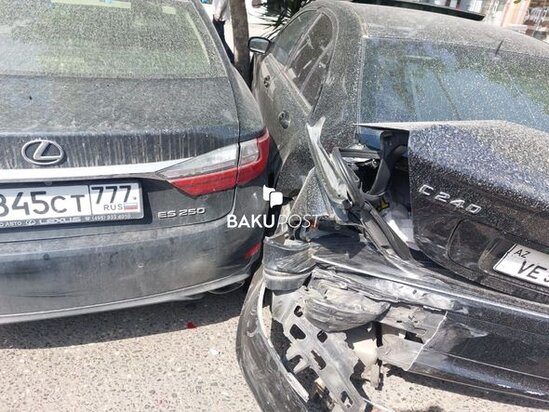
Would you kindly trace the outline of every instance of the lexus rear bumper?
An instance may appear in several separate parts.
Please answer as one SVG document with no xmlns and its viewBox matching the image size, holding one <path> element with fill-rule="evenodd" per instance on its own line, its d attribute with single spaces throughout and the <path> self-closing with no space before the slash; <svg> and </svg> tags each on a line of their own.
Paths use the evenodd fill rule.
<svg viewBox="0 0 549 412">
<path fill-rule="evenodd" d="M 252 265 L 259 253 L 246 253 L 251 250 L 257 252 L 254 246 L 261 242 L 264 230 L 256 228 L 229 228 L 225 217 L 214 221 L 192 225 L 132 232 L 126 232 L 66 238 L 4 243 L 0 243 L 0 324 L 89 313 L 182 299 L 240 282 L 250 275 Z M 263 213 L 266 207 L 258 188 L 246 191 L 246 202 L 239 201 L 238 195 L 233 213 L 242 214 Z"/>
</svg>

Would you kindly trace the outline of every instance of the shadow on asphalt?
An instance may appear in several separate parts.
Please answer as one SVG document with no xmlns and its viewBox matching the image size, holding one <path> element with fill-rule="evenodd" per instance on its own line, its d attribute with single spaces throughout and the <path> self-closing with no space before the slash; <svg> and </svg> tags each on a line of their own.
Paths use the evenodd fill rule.
<svg viewBox="0 0 549 412">
<path fill-rule="evenodd" d="M 422 386 L 426 388 L 430 388 L 442 390 L 474 398 L 480 398 L 491 401 L 509 405 L 510 407 L 515 406 L 547 410 L 549 405 L 547 403 L 531 399 L 514 396 L 506 394 L 482 390 L 477 388 L 437 379 L 426 376 L 418 375 L 406 372 L 393 368 L 388 374 L 398 376 L 410 383 Z M 439 406 L 434 405 L 423 411 L 426 412 L 444 412 Z M 424 412 L 412 407 L 412 409 L 400 411 L 402 412 Z"/>
<path fill-rule="evenodd" d="M 29 349 L 61 347 L 125 339 L 183 330 L 193 326 L 200 327 L 225 321 L 239 315 L 245 296 L 245 289 L 240 289 L 224 295 L 207 295 L 200 300 L 175 302 L 147 306 L 102 313 L 0 326 L 0 349 L 11 348 Z"/>
</svg>

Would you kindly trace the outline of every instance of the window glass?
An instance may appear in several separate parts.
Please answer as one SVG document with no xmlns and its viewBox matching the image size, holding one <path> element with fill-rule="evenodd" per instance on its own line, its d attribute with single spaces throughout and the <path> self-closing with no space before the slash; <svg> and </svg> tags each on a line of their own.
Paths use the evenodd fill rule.
<svg viewBox="0 0 549 412">
<path fill-rule="evenodd" d="M 501 51 L 497 54 L 492 50 L 426 42 L 410 42 L 375 39 L 369 39 L 365 41 L 366 53 L 361 103 L 361 117 L 363 122 L 399 122 L 473 120 L 506 120 L 549 132 L 549 61 L 545 58 Z"/>
<path fill-rule="evenodd" d="M 319 59 L 313 68 L 308 78 L 304 84 L 301 91 L 303 96 L 311 105 L 315 104 L 323 84 L 325 82 L 328 71 L 328 67 L 332 53 L 331 52 L 332 47 L 328 47 L 321 57 Z"/>
<path fill-rule="evenodd" d="M 225 74 L 218 52 L 204 23 L 192 3 L 172 2 L 168 5 L 154 2 L 124 1 L 102 2 L 63 0 L 33 2 L 32 6 L 18 0 L 0 1 L 0 74 L 61 76 L 103 78 L 188 78 L 218 76 Z"/>
<path fill-rule="evenodd" d="M 318 74 L 321 77 L 312 81 L 320 85 L 322 77 L 327 65 L 328 50 L 331 46 L 332 30 L 331 22 L 327 16 L 323 15 L 317 20 L 313 26 L 304 37 L 298 47 L 288 67 L 288 74 L 290 78 L 300 90 L 305 86 L 309 76 L 313 71 L 313 69 L 319 69 Z M 312 93 L 312 89 L 307 93 L 310 99 Z"/>
<path fill-rule="evenodd" d="M 275 43 L 272 54 L 284 67 L 288 61 L 292 49 L 299 40 L 301 36 L 307 29 L 315 13 L 311 12 L 305 12 L 290 21 L 287 25 L 277 37 L 274 42 Z"/>
</svg>

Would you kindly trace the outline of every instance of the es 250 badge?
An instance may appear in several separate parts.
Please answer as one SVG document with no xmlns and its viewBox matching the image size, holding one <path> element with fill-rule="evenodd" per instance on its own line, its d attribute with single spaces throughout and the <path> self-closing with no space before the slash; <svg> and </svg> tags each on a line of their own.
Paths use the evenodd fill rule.
<svg viewBox="0 0 549 412">
<path fill-rule="evenodd" d="M 163 219 L 181 217 L 200 215 L 205 213 L 205 207 L 200 207 L 198 208 L 192 208 L 175 210 L 161 211 L 157 213 L 158 219 Z"/>
</svg>

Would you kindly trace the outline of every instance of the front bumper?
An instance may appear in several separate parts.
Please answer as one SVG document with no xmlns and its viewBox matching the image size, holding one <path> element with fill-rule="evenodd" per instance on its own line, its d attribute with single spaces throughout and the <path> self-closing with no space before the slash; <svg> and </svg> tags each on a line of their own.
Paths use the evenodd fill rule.
<svg viewBox="0 0 549 412">
<path fill-rule="evenodd" d="M 134 232 L 127 232 L 65 238 L 4 243 L 0 244 L 0 324 L 10 323 L 117 309 L 174 300 L 179 300 L 242 281 L 248 277 L 253 263 L 259 254 L 246 255 L 247 251 L 262 240 L 263 230 L 256 228 L 228 228 L 226 217 L 207 223 Z M 259 189 L 247 190 L 246 202 L 241 201 L 237 195 L 233 213 L 240 215 L 251 213 L 264 213 L 265 205 Z"/>
<path fill-rule="evenodd" d="M 375 323 L 381 332 L 376 357 L 385 364 L 395 366 L 404 370 L 476 387 L 481 389 L 521 396 L 549 403 L 549 320 L 548 307 L 491 291 L 440 275 L 424 267 L 393 266 L 365 243 L 340 237 L 317 243 L 308 255 L 315 264 L 305 285 L 292 291 L 273 293 L 287 295 L 276 304 L 287 307 L 281 317 L 285 332 L 295 324 L 305 333 L 304 346 L 320 355 L 327 365 L 344 365 L 352 369 L 354 360 L 350 356 L 347 363 L 341 353 L 327 347 L 330 338 L 322 345 L 316 338 L 318 331 L 326 332 L 328 336 Z M 268 268 L 256 275 L 243 309 L 238 332 L 238 356 L 245 376 L 260 405 L 267 410 L 286 410 L 307 409 L 310 400 L 293 373 L 289 371 L 286 354 L 275 351 L 263 327 L 259 310 L 263 304 L 262 290 L 271 285 L 284 285 L 285 272 Z M 298 353 L 322 380 L 334 382 L 334 374 L 324 379 L 323 372 L 307 352 L 293 350 L 293 355 Z M 305 267 L 297 261 L 302 258 L 296 255 L 291 267 Z M 264 264 L 269 265 L 269 249 L 265 247 Z M 292 316 L 298 306 L 304 315 L 297 318 Z M 348 385 L 349 396 L 353 399 L 352 385 Z M 287 273 L 289 279 L 295 278 L 295 273 Z M 359 298 L 359 304 L 353 305 L 354 298 Z M 336 387 L 342 383 L 338 377 Z"/>
</svg>

